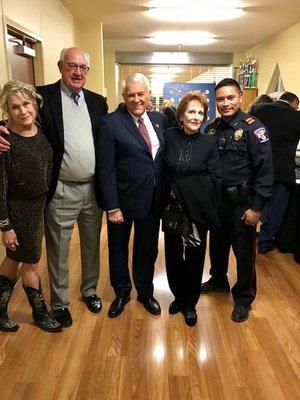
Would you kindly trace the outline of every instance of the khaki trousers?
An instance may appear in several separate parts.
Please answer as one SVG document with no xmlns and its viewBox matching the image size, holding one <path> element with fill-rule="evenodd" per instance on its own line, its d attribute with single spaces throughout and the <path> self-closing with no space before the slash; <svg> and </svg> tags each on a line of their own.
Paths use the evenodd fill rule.
<svg viewBox="0 0 300 400">
<path fill-rule="evenodd" d="M 68 295 L 69 281 L 69 268 L 72 268 L 68 262 L 70 242 L 75 221 L 78 223 L 80 241 L 82 276 L 82 281 L 80 289 L 83 296 L 88 296 L 96 293 L 97 284 L 99 276 L 99 260 L 100 236 L 102 217 L 102 211 L 98 206 L 96 200 L 94 186 L 94 180 L 87 182 L 58 181 L 57 188 L 53 198 L 46 207 L 45 212 L 45 232 L 47 256 L 48 269 L 50 281 L 51 299 L 51 305 L 53 309 L 64 307 L 68 307 L 69 303 Z"/>
</svg>

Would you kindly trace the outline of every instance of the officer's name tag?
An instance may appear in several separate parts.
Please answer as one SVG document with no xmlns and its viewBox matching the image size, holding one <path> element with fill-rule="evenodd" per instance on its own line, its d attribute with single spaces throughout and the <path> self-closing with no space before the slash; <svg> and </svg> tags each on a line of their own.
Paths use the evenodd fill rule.
<svg viewBox="0 0 300 400">
<path fill-rule="evenodd" d="M 265 128 L 263 127 L 262 127 L 253 131 L 253 133 L 257 138 L 260 143 L 264 143 L 270 140 L 268 136 Z"/>
</svg>

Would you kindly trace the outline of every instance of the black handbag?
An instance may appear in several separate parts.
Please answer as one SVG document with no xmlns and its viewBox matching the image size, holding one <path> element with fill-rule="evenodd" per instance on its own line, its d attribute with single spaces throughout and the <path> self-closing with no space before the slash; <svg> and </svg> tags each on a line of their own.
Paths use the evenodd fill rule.
<svg viewBox="0 0 300 400">
<path fill-rule="evenodd" d="M 162 231 L 166 233 L 175 234 L 180 235 L 185 237 L 192 233 L 192 224 L 189 220 L 180 202 L 178 201 L 171 201 L 169 205 L 162 209 Z"/>
</svg>

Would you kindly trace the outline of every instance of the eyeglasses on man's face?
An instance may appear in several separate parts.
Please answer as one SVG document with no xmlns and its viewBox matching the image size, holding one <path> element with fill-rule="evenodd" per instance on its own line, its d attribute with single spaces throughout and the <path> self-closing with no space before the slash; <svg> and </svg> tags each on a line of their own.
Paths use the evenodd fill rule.
<svg viewBox="0 0 300 400">
<path fill-rule="evenodd" d="M 89 67 L 88 66 L 83 64 L 81 65 L 80 65 L 73 63 L 64 62 L 67 66 L 70 71 L 77 71 L 78 67 L 79 69 L 82 73 L 87 73 L 89 71 Z"/>
</svg>

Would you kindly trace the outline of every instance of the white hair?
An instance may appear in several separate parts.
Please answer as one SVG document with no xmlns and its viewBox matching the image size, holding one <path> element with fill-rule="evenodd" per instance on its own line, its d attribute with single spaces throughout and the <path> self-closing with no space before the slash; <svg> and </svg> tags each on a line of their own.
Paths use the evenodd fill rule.
<svg viewBox="0 0 300 400">
<path fill-rule="evenodd" d="M 125 93 L 126 89 L 131 82 L 138 82 L 144 84 L 145 86 L 149 91 L 150 92 L 151 90 L 150 83 L 148 79 L 144 74 L 140 73 L 134 73 L 130 75 L 122 82 L 122 93 Z"/>
<path fill-rule="evenodd" d="M 65 59 L 65 56 L 67 51 L 71 49 L 72 48 L 63 48 L 61 51 L 59 59 L 59 61 L 63 61 L 64 63 Z M 82 51 L 84 54 L 86 59 L 87 65 L 88 66 L 90 66 L 90 58 L 89 54 L 85 52 L 82 49 Z"/>
</svg>

